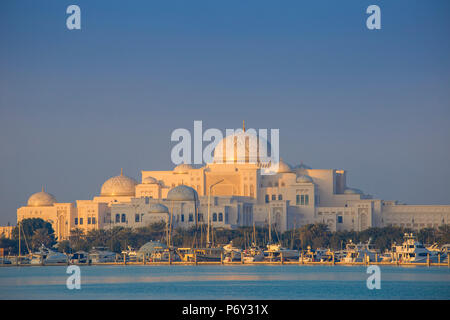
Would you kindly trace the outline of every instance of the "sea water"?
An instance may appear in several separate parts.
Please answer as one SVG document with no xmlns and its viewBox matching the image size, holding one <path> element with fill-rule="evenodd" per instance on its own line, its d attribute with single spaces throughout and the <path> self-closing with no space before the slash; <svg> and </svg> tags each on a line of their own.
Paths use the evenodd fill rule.
<svg viewBox="0 0 450 320">
<path fill-rule="evenodd" d="M 130 266 L 120 265 L 116 266 L 80 266 L 81 288 L 69 290 L 66 284 L 67 278 L 71 275 L 66 273 L 68 266 L 0 267 L 0 299 L 190 299 L 360 299 L 450 299 L 450 267 L 409 267 L 381 266 L 380 289 L 368 289 L 367 280 L 371 275 L 367 273 L 367 266 L 316 266 L 282 265 L 237 265 L 233 266 L 209 265 L 187 266 L 183 265 L 161 266 L 138 265 Z"/>
</svg>

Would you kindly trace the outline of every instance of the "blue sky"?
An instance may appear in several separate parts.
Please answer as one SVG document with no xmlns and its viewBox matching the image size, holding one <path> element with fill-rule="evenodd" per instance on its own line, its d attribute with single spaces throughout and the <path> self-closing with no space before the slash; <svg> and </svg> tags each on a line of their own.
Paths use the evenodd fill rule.
<svg viewBox="0 0 450 320">
<path fill-rule="evenodd" d="M 448 1 L 212 1 L 43 1 L 3 0 L 0 7 L 0 224 L 16 221 L 16 208 L 25 204 L 29 195 L 40 190 L 42 185 L 61 202 L 93 198 L 107 178 L 120 173 L 121 166 L 128 175 L 140 180 L 140 170 L 170 170 L 171 131 L 177 128 L 193 129 L 193 120 L 203 120 L 204 128 L 239 128 L 245 118 L 247 128 L 280 128 L 281 156 L 292 165 L 303 162 L 315 168 L 348 169 L 348 184 L 380 198 L 419 204 L 450 204 L 450 26 Z M 81 7 L 82 31 L 69 31 L 66 27 L 66 7 L 75 3 Z M 366 9 L 371 3 L 381 6 L 382 30 L 371 31 L 366 28 Z"/>
</svg>

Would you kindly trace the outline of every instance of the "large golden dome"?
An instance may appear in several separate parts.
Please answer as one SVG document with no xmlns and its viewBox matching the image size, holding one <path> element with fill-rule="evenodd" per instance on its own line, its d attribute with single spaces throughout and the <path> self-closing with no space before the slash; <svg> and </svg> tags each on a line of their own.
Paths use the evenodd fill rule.
<svg viewBox="0 0 450 320">
<path fill-rule="evenodd" d="M 270 145 L 265 139 L 261 138 L 253 131 L 247 131 L 238 129 L 232 134 L 227 136 L 218 143 L 214 150 L 214 163 L 265 163 L 269 162 L 268 156 L 270 158 L 271 149 Z M 267 148 L 266 153 L 263 148 L 260 151 L 260 147 Z"/>
<path fill-rule="evenodd" d="M 55 203 L 57 202 L 54 196 L 44 191 L 43 187 L 41 192 L 35 193 L 29 197 L 27 204 L 29 206 L 39 207 L 40 206 L 51 206 Z"/>
<path fill-rule="evenodd" d="M 101 196 L 135 196 L 135 186 L 137 185 L 137 181 L 129 177 L 123 175 L 123 171 L 122 170 L 121 175 L 113 177 L 109 179 L 102 185 L 101 190 Z"/>
</svg>

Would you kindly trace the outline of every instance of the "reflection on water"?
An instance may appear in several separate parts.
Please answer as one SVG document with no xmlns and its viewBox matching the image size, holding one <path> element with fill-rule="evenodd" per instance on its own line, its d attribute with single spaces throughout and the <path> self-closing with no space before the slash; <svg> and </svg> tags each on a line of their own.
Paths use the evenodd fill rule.
<svg viewBox="0 0 450 320">
<path fill-rule="evenodd" d="M 56 298 L 97 299 L 249 299 L 362 299 L 367 298 L 428 299 L 450 299 L 450 270 L 446 268 L 415 268 L 381 267 L 382 290 L 368 290 L 366 286 L 367 275 L 365 267 L 323 266 L 259 266 L 89 266 L 81 267 L 81 290 L 67 290 L 66 285 L 66 267 L 10 267 L 0 268 L 0 299 L 52 299 Z"/>
</svg>

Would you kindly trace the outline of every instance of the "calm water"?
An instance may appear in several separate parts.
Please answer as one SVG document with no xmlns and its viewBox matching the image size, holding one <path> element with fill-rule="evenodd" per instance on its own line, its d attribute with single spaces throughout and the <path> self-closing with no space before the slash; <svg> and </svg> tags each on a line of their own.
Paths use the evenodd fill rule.
<svg viewBox="0 0 450 320">
<path fill-rule="evenodd" d="M 446 299 L 450 299 L 450 269 L 446 267 L 381 267 L 381 290 L 367 290 L 366 282 L 368 275 L 365 267 L 357 266 L 348 267 L 342 266 L 259 266 L 89 266 L 81 267 L 81 290 L 69 290 L 66 286 L 66 267 L 0 267 L 0 299 Z"/>
</svg>

